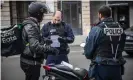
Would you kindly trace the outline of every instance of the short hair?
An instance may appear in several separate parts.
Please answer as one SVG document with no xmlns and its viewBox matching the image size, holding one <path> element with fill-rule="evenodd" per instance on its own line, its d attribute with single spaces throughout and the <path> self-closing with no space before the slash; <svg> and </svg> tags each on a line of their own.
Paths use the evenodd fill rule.
<svg viewBox="0 0 133 80">
<path fill-rule="evenodd" d="M 101 6 L 98 12 L 103 16 L 101 17 L 110 17 L 111 15 L 111 8 L 108 6 Z"/>
</svg>

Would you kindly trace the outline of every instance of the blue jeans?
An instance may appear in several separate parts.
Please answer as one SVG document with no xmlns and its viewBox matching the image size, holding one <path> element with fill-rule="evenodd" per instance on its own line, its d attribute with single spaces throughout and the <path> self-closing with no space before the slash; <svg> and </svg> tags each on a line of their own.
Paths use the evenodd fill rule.
<svg viewBox="0 0 133 80">
<path fill-rule="evenodd" d="M 93 72 L 95 72 L 94 78 L 97 80 L 122 80 L 121 69 L 121 67 L 120 66 L 116 66 L 104 65 L 96 65 L 95 69 L 93 70 L 97 70 Z"/>
<path fill-rule="evenodd" d="M 66 54 L 61 54 L 57 56 L 52 55 L 48 55 L 46 62 L 46 65 L 53 63 L 56 64 L 60 64 L 62 61 L 69 62 L 68 58 Z"/>
</svg>

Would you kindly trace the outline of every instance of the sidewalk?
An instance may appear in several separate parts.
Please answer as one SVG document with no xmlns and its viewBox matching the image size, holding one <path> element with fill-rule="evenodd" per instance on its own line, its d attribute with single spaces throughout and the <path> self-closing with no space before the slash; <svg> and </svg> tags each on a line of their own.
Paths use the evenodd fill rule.
<svg viewBox="0 0 133 80">
<path fill-rule="evenodd" d="M 75 39 L 74 43 L 68 45 L 72 46 L 76 46 L 79 45 L 84 42 L 85 42 L 86 38 L 86 36 L 80 35 L 76 36 L 75 35 Z"/>
</svg>

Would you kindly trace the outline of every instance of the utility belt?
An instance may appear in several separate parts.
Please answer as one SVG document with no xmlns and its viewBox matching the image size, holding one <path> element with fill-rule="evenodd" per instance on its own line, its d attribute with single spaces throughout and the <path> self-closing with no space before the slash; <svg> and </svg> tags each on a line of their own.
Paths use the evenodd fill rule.
<svg viewBox="0 0 133 80">
<path fill-rule="evenodd" d="M 115 65 L 113 66 L 118 65 L 124 65 L 126 62 L 123 58 L 119 59 L 110 58 L 100 57 L 96 57 L 96 59 L 91 62 L 93 62 L 97 64 L 106 65 L 113 65 L 111 66 Z"/>
<path fill-rule="evenodd" d="M 96 57 L 96 58 L 94 61 L 93 59 L 90 65 L 89 72 L 89 78 L 91 79 L 95 78 L 95 76 L 97 73 L 97 66 L 100 65 L 114 66 L 120 66 L 121 68 L 121 75 L 125 74 L 124 73 L 124 64 L 127 62 L 123 59 L 119 59 L 107 58 L 100 57 Z"/>
</svg>

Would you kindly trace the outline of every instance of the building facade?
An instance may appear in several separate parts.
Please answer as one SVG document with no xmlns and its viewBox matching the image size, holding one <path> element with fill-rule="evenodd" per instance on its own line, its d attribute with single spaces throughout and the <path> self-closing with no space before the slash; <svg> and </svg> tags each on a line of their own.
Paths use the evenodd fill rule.
<svg viewBox="0 0 133 80">
<path fill-rule="evenodd" d="M 132 16 L 133 12 L 133 1 L 90 1 L 90 15 L 91 13 L 90 20 L 91 18 L 90 22 L 92 25 L 98 22 L 98 18 L 97 13 L 100 6 L 105 5 L 109 5 L 111 7 L 112 11 L 112 17 L 114 20 L 115 21 L 119 22 L 122 26 L 123 27 L 126 29 L 132 26 L 133 26 L 133 14 Z"/>
<path fill-rule="evenodd" d="M 62 7 L 63 18 L 63 22 L 64 21 L 71 25 L 75 35 L 87 35 L 88 32 L 90 27 L 90 7 L 89 3 L 91 2 L 87 1 L 62 1 L 62 2 L 57 0 L 54 0 L 49 4 L 53 4 L 52 7 L 50 5 L 50 8 L 54 8 L 54 12 L 56 10 L 61 10 Z M 4 27 L 19 23 L 21 23 L 28 15 L 28 5 L 32 2 L 28 1 L 4 1 L 3 5 L 2 3 L 1 16 L 1 26 Z M 42 24 L 49 22 L 47 21 L 51 21 L 53 13 L 48 13 L 50 14 L 45 14 L 44 19 L 41 24 L 44 25 Z M 48 6 L 50 1 L 42 1 L 43 3 L 47 3 Z"/>
<path fill-rule="evenodd" d="M 52 11 L 53 12 L 57 10 L 61 10 L 63 14 L 63 21 L 64 21 L 72 26 L 73 31 L 76 36 L 76 38 L 75 43 L 78 44 L 84 41 L 90 30 L 92 26 L 96 24 L 99 21 L 98 16 L 98 9 L 103 5 L 109 5 L 112 9 L 112 16 L 114 20 L 120 22 L 121 24 L 122 25 L 127 28 L 133 26 L 133 1 L 97 1 L 88 1 L 90 0 L 82 1 L 78 0 L 80 1 L 75 1 L 67 0 L 69 1 L 57 0 L 43 0 L 40 2 L 45 3 L 46 3 Z M 8 27 L 14 24 L 21 23 L 28 15 L 28 6 L 32 1 L 5 1 L 2 3 L 1 10 L 1 27 Z M 46 23 L 52 19 L 53 13 L 48 13 L 50 14 L 45 14 L 44 18 L 41 24 L 42 27 L 44 23 Z"/>
</svg>

